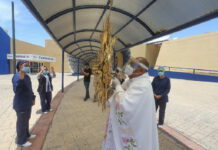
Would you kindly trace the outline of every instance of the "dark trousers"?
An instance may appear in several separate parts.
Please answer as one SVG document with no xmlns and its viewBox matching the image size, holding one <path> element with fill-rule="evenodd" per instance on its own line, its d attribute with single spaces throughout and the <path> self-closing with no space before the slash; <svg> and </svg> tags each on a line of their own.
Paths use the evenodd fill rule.
<svg viewBox="0 0 218 150">
<path fill-rule="evenodd" d="M 84 81 L 85 88 L 86 90 L 86 94 L 85 98 L 89 98 L 90 97 L 89 92 L 89 86 L 90 82 Z"/>
<path fill-rule="evenodd" d="M 26 143 L 29 137 L 30 137 L 29 128 L 29 122 L 31 115 L 31 107 L 30 109 L 24 110 L 14 110 L 16 111 L 17 119 L 16 125 L 17 137 L 17 144 L 21 145 L 25 143 L 25 141 Z"/>
<path fill-rule="evenodd" d="M 157 100 L 155 100 L 156 108 L 156 112 L 159 106 L 159 120 L 158 124 L 161 125 L 165 124 L 164 123 L 165 113 L 166 107 L 166 103 L 168 102 L 164 102 Z"/>
<path fill-rule="evenodd" d="M 44 93 L 38 93 L 40 94 L 41 106 L 42 112 L 48 111 L 51 107 L 50 106 L 52 97 L 52 93 L 50 92 L 46 92 Z"/>
</svg>

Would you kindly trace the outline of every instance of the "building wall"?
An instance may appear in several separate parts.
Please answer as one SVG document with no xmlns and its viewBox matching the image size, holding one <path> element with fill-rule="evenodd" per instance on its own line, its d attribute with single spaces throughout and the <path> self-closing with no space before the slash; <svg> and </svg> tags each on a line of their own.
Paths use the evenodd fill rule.
<svg viewBox="0 0 218 150">
<path fill-rule="evenodd" d="M 136 57 L 145 57 L 146 55 L 146 50 L 145 52 L 146 46 L 145 44 L 140 44 L 142 45 L 135 46 L 131 48 L 130 47 L 131 55 L 131 56 Z"/>
<path fill-rule="evenodd" d="M 7 61 L 7 54 L 11 53 L 10 52 L 10 38 L 1 27 L 0 30 L 0 74 L 9 74 L 10 72 L 10 63 L 8 59 Z"/>
<path fill-rule="evenodd" d="M 158 45 L 152 44 L 144 45 L 146 44 L 143 44 L 136 46 L 130 49 L 131 53 L 131 56 L 136 57 L 134 58 L 138 57 L 142 57 L 146 58 L 151 66 L 155 65 L 156 63 L 157 58 L 160 50 L 160 46 Z"/>
<path fill-rule="evenodd" d="M 119 52 L 117 52 L 116 55 L 117 56 L 116 63 L 116 67 L 122 68 L 123 66 L 123 54 Z"/>
<path fill-rule="evenodd" d="M 173 40 L 169 41 L 163 43 L 156 63 L 158 65 L 170 66 L 181 67 L 205 69 L 218 70 L 218 57 L 217 59 L 218 53 L 218 32 L 211 32 L 213 33 L 208 33 L 200 35 L 190 37 L 186 38 Z"/>
<path fill-rule="evenodd" d="M 56 58 L 56 62 L 43 62 L 49 69 L 52 65 L 54 67 L 56 72 L 62 72 L 62 51 L 56 43 L 52 40 L 46 40 L 45 43 L 45 47 L 40 46 L 25 42 L 24 41 L 16 40 L 16 45 L 15 43 L 16 50 L 16 54 L 34 54 L 39 55 L 48 56 Z M 65 52 L 65 60 L 64 64 L 65 72 L 70 72 L 70 68 L 69 68 L 67 55 Z M 13 63 L 14 62 L 10 61 L 11 71 L 10 71 L 12 74 L 13 70 Z M 12 39 L 11 40 L 11 54 L 13 54 L 13 50 Z"/>
<path fill-rule="evenodd" d="M 151 44 L 147 44 L 149 45 L 146 45 L 145 50 L 145 57 L 148 61 L 150 65 L 151 66 L 155 66 L 156 64 L 157 59 L 160 49 L 160 45 Z"/>
</svg>

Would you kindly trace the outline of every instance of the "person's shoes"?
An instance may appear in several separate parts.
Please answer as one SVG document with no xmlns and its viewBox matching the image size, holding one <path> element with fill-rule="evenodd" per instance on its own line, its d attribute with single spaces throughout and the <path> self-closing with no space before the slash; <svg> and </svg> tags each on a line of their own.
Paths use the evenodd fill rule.
<svg viewBox="0 0 218 150">
<path fill-rule="evenodd" d="M 164 126 L 162 125 L 158 125 L 158 128 L 162 128 Z"/>
<path fill-rule="evenodd" d="M 46 114 L 49 112 L 46 111 L 41 113 Z"/>
<path fill-rule="evenodd" d="M 31 134 L 29 138 L 27 139 L 32 139 L 36 138 L 36 135 L 35 134 Z"/>
<path fill-rule="evenodd" d="M 31 143 L 28 141 L 20 146 L 25 147 L 29 147 L 33 144 Z"/>
<path fill-rule="evenodd" d="M 51 112 L 54 110 L 52 109 L 47 110 L 50 112 Z"/>
<path fill-rule="evenodd" d="M 84 102 L 85 101 L 89 98 L 84 98 Z"/>
</svg>

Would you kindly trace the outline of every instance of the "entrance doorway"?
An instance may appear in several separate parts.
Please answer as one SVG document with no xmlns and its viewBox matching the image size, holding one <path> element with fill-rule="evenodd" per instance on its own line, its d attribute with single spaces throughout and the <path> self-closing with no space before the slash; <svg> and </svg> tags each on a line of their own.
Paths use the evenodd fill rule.
<svg viewBox="0 0 218 150">
<path fill-rule="evenodd" d="M 34 74 L 39 72 L 41 68 L 42 65 L 43 67 L 43 63 L 39 62 L 30 62 L 30 73 L 33 73 Z"/>
</svg>

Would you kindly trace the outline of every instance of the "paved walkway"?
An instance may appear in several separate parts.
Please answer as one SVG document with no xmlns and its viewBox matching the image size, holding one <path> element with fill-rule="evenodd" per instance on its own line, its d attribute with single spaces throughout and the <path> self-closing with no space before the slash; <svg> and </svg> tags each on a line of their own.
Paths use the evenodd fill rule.
<svg viewBox="0 0 218 150">
<path fill-rule="evenodd" d="M 171 79 L 172 89 L 170 95 L 170 102 L 168 103 L 166 117 L 166 124 L 180 133 L 209 150 L 217 150 L 218 144 L 218 98 L 218 84 L 216 83 L 201 82 L 181 80 Z M 93 103 L 91 99 L 85 102 L 83 101 L 84 91 L 83 82 L 79 82 L 65 94 L 63 99 L 55 115 L 44 145 L 43 150 L 66 150 L 70 149 L 81 150 L 97 150 L 101 149 L 101 145 L 104 134 L 105 124 L 108 112 L 101 112 L 101 108 L 97 106 L 97 103 Z M 162 142 L 164 138 L 159 133 L 160 142 Z M 167 150 L 164 146 L 160 143 L 162 150 Z M 92 96 L 93 95 L 92 84 L 90 87 Z"/>
<path fill-rule="evenodd" d="M 12 107 L 13 100 L 14 94 L 12 87 L 12 81 L 11 83 L 12 78 L 12 74 L 8 75 L 0 75 L 0 104 L 0 150 L 13 150 L 17 149 L 17 145 L 15 144 L 16 132 L 16 114 Z M 32 109 L 32 113 L 30 121 L 30 128 L 32 128 L 35 124 L 41 115 L 41 109 L 39 95 L 37 91 L 38 83 L 38 81 L 36 75 L 30 75 L 32 82 L 33 90 L 36 96 L 36 103 Z M 57 94 L 61 87 L 61 74 L 57 72 L 57 77 L 53 79 L 53 84 L 54 88 L 53 95 L 54 96 Z M 71 73 L 65 73 L 64 82 L 65 86 L 69 85 L 71 83 L 77 79 L 77 77 L 73 76 L 71 76 Z"/>
<path fill-rule="evenodd" d="M 64 96 L 59 107 L 58 108 L 53 119 L 52 124 L 47 135 L 46 140 L 44 144 L 43 150 L 71 150 L 69 149 L 76 150 L 100 150 L 103 137 L 104 137 L 105 124 L 107 117 L 108 111 L 102 112 L 101 107 L 98 107 L 98 104 L 92 102 L 92 98 L 85 102 L 83 101 L 84 95 L 85 90 L 82 81 L 80 81 L 73 85 L 73 86 Z M 92 84 L 90 87 L 90 95 L 93 95 Z"/>
<path fill-rule="evenodd" d="M 165 123 L 172 128 L 209 150 L 217 150 L 218 144 L 218 83 L 213 83 L 192 81 L 171 79 L 172 88 L 169 96 L 171 101 L 167 105 L 166 118 Z M 82 102 L 84 91 L 83 83 L 78 83 L 79 85 L 72 89 L 64 95 L 64 99 L 56 113 L 48 135 L 44 145 L 44 150 L 51 149 L 51 146 L 56 146 L 56 149 L 60 149 L 60 144 L 67 143 L 68 147 L 82 145 L 87 146 L 96 146 L 96 149 L 99 149 L 104 135 L 105 120 L 107 117 L 107 112 L 102 113 L 100 108 L 97 105 L 97 103 L 92 103 L 90 99 L 86 102 Z M 16 148 L 14 141 L 16 135 L 15 130 L 16 117 L 11 105 L 12 103 L 13 94 L 11 84 L 11 76 L 1 76 L 0 81 L 0 92 L 1 96 L 0 115 L 0 150 L 15 150 Z M 38 97 L 36 106 L 34 106 L 31 121 L 31 128 L 42 114 L 36 113 L 40 108 Z M 59 89 L 61 80 L 59 75 L 54 81 L 56 89 Z M 75 78 L 66 75 L 65 80 L 65 85 L 71 83 Z M 35 91 L 38 83 L 37 82 L 34 75 L 33 78 L 33 85 Z M 62 140 L 56 140 L 56 138 L 60 138 Z M 94 94 L 92 90 L 90 94 Z M 84 124 L 87 127 L 83 128 Z M 97 143 L 95 144 L 88 144 L 90 143 Z"/>
<path fill-rule="evenodd" d="M 167 104 L 166 115 L 166 119 L 165 123 L 169 126 L 190 139 L 206 148 L 208 150 L 218 150 L 218 83 L 206 82 L 193 81 L 187 80 L 171 79 L 171 91 L 169 95 L 169 103 Z"/>
</svg>

